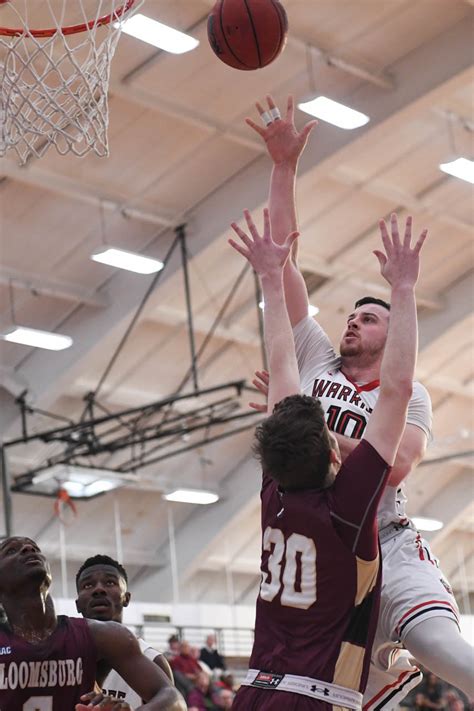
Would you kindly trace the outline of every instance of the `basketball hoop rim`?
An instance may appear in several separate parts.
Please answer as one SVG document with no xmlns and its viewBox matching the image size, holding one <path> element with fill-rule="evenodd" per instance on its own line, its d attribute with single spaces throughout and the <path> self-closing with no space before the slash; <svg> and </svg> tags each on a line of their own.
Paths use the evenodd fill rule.
<svg viewBox="0 0 474 711">
<path fill-rule="evenodd" d="M 0 36 L 5 36 L 14 37 L 24 35 L 30 35 L 36 38 L 47 38 L 59 33 L 63 35 L 71 35 L 76 34 L 90 30 L 96 27 L 107 25 L 126 14 L 138 0 L 127 0 L 118 8 L 113 12 L 103 16 L 95 20 L 80 24 L 67 26 L 59 28 L 25 30 L 21 28 L 10 28 L 0 26 Z"/>
</svg>

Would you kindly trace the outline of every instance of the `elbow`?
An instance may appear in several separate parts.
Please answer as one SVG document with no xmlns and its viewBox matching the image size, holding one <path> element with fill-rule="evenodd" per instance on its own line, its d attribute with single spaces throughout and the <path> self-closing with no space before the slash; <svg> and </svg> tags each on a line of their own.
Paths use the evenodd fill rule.
<svg viewBox="0 0 474 711">
<path fill-rule="evenodd" d="M 395 379 L 386 380 L 381 382 L 381 392 L 383 391 L 385 395 L 396 399 L 400 402 L 404 402 L 407 406 L 413 394 L 413 382 L 411 379 L 403 378 L 393 378 Z"/>
<path fill-rule="evenodd" d="M 406 399 L 407 403 L 409 402 L 413 394 L 413 382 L 412 378 L 408 379 L 403 379 L 399 384 L 399 391 L 401 395 Z"/>
</svg>

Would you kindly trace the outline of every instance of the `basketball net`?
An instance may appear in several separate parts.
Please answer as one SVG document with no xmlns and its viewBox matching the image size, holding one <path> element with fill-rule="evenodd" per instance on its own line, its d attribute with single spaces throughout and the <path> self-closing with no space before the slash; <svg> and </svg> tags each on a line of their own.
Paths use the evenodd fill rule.
<svg viewBox="0 0 474 711">
<path fill-rule="evenodd" d="M 31 156 L 41 157 L 53 144 L 61 155 L 71 152 L 79 156 L 93 150 L 98 156 L 108 156 L 108 91 L 111 63 L 124 21 L 130 17 L 144 0 L 43 0 L 39 3 L 28 0 L 9 0 L 0 2 L 0 157 L 4 157 L 8 151 L 14 151 L 21 165 Z"/>
</svg>

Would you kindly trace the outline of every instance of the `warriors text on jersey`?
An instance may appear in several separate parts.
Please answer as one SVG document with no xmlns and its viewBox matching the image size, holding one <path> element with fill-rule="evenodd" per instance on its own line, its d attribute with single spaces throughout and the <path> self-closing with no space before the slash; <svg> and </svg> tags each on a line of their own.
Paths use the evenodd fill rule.
<svg viewBox="0 0 474 711">
<path fill-rule="evenodd" d="M 0 711 L 72 711 L 82 695 L 93 690 L 95 681 L 96 667 L 96 648 L 86 620 L 59 616 L 57 626 L 53 633 L 44 641 L 32 644 L 20 637 L 14 635 L 6 625 L 0 625 Z"/>
<path fill-rule="evenodd" d="M 350 437 L 359 439 L 363 436 L 367 423 L 379 395 L 379 380 L 366 384 L 359 384 L 349 381 L 340 369 L 340 360 L 322 328 L 312 318 L 307 317 L 296 326 L 293 331 L 300 375 L 302 392 L 319 399 L 324 410 L 329 428 L 335 432 Z M 429 440 L 431 436 L 432 415 L 430 398 L 425 388 L 416 381 L 413 385 L 413 394 L 408 407 L 407 423 L 421 428 Z M 406 521 L 404 488 L 403 483 L 398 487 L 387 487 L 380 503 L 378 514 L 380 529 L 392 522 Z"/>
<path fill-rule="evenodd" d="M 376 511 L 389 471 L 386 463 L 367 441 L 363 440 L 342 466 L 333 485 L 327 489 L 281 492 L 272 477 L 264 475 L 261 495 L 262 505 L 262 581 L 257 604 L 254 647 L 250 661 L 250 668 L 280 674 L 290 674 L 309 677 L 363 692 L 367 677 L 371 645 L 377 619 L 380 576 L 377 534 Z M 251 708 L 244 705 L 257 690 L 247 687 L 238 692 L 236 709 Z M 267 691 L 280 697 L 282 692 Z"/>
</svg>

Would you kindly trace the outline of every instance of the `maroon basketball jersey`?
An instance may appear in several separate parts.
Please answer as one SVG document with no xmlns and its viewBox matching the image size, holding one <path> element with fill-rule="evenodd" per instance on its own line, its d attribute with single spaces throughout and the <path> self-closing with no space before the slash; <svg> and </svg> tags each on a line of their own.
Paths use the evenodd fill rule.
<svg viewBox="0 0 474 711">
<path fill-rule="evenodd" d="M 263 536 L 261 566 L 262 578 L 256 613 L 255 640 L 249 668 L 281 674 L 292 674 L 314 678 L 364 692 L 378 608 L 380 577 L 376 517 L 377 505 L 387 479 L 389 468 L 376 451 L 366 440 L 362 440 L 341 468 L 333 485 L 327 489 L 281 492 L 273 479 L 264 475 L 261 495 Z"/>
<path fill-rule="evenodd" d="M 15 635 L 5 626 L 0 626 L 0 711 L 73 711 L 81 696 L 94 688 L 97 658 L 96 647 L 86 619 L 59 616 L 57 628 L 49 638 L 38 644 L 32 644 Z"/>
</svg>

